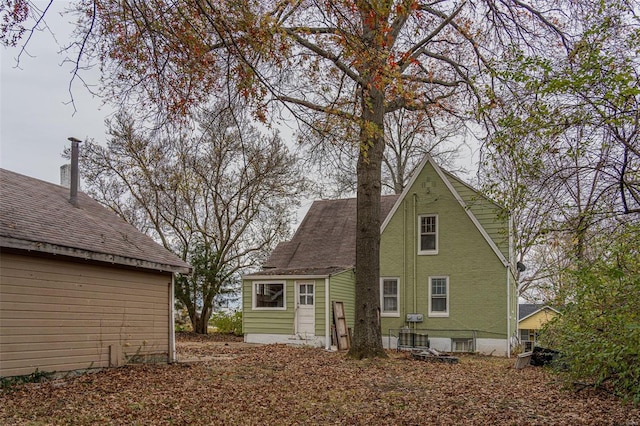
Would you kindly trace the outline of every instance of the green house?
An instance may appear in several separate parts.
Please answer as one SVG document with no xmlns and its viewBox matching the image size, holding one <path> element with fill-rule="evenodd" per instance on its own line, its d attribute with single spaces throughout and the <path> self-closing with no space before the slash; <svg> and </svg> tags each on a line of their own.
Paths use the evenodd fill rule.
<svg viewBox="0 0 640 426">
<path fill-rule="evenodd" d="M 443 170 L 427 155 L 401 195 L 382 196 L 381 203 L 380 303 L 383 344 L 389 348 L 427 346 L 449 352 L 463 351 L 505 356 L 510 354 L 510 343 L 517 332 L 516 321 L 517 292 L 510 252 L 510 226 L 507 212 L 452 174 Z M 355 295 L 355 239 L 356 199 L 315 201 L 291 240 L 278 245 L 261 271 L 243 277 L 243 329 L 247 343 L 296 343 L 331 348 L 333 318 L 332 301 L 342 302 L 348 327 L 353 327 Z"/>
</svg>

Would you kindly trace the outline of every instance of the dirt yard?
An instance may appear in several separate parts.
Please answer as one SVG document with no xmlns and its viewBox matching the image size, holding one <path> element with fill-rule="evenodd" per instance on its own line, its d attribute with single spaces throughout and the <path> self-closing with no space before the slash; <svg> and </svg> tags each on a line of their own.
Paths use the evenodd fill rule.
<svg viewBox="0 0 640 426">
<path fill-rule="evenodd" d="M 612 395 L 587 389 L 579 392 L 564 389 L 554 376 L 540 368 L 513 369 L 514 360 L 472 356 L 461 357 L 459 364 L 438 364 L 413 360 L 401 353 L 389 352 L 388 360 L 354 361 L 345 358 L 344 354 L 309 348 L 297 348 L 280 345 L 248 345 L 234 339 L 214 337 L 203 338 L 179 334 L 178 356 L 181 362 L 173 365 L 135 365 L 52 381 L 19 385 L 10 390 L 0 390 L 0 425 L 76 424 L 199 425 L 331 424 L 347 425 L 640 425 L 640 408 L 624 404 Z"/>
</svg>

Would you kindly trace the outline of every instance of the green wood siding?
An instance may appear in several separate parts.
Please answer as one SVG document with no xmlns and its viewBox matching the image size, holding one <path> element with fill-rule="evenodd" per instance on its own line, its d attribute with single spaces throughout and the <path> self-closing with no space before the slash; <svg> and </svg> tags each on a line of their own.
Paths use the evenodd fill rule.
<svg viewBox="0 0 640 426">
<path fill-rule="evenodd" d="M 325 279 L 315 279 L 315 303 L 314 301 L 315 308 L 315 332 L 314 332 L 316 336 L 325 336 L 325 317 L 326 313 L 325 309 L 326 305 L 325 290 Z"/>
<path fill-rule="evenodd" d="M 352 270 L 348 270 L 330 277 L 330 302 L 336 301 L 340 301 L 344 303 L 345 314 L 348 327 L 353 328 L 354 324 L 355 308 L 355 275 Z M 331 320 L 333 325 L 333 311 L 331 305 Z"/>
<path fill-rule="evenodd" d="M 294 304 L 295 282 L 292 280 L 286 280 L 285 310 L 254 310 L 252 306 L 253 300 L 252 301 L 253 284 L 256 282 L 284 282 L 277 279 L 270 280 L 243 280 L 243 333 L 270 334 L 285 334 L 292 335 L 294 332 L 294 317 L 295 313 Z"/>
<path fill-rule="evenodd" d="M 477 337 L 496 338 L 507 338 L 507 271 L 480 232 L 472 222 L 431 165 L 427 164 L 408 192 L 383 232 L 381 243 L 381 277 L 400 277 L 400 318 L 382 317 L 383 335 L 391 328 L 400 328 L 404 326 L 407 313 L 423 313 L 425 322 L 417 324 L 418 328 L 432 329 L 479 330 Z M 449 276 L 449 316 L 441 318 L 428 317 L 429 276 Z M 418 255 L 418 215 L 438 215 L 438 255 Z"/>
<path fill-rule="evenodd" d="M 325 294 L 325 281 L 322 277 L 317 279 L 286 279 L 286 310 L 254 310 L 252 298 L 253 284 L 259 282 L 283 282 L 283 280 L 274 279 L 266 280 L 261 279 L 257 280 L 245 279 L 243 282 L 243 333 L 269 334 L 282 334 L 293 335 L 295 330 L 295 292 L 297 283 L 314 283 L 315 289 L 314 299 L 315 315 L 315 327 L 314 334 L 317 336 L 325 336 L 325 309 L 326 305 Z"/>
<path fill-rule="evenodd" d="M 447 174 L 450 182 L 474 215 L 504 256 L 509 260 L 509 247 L 508 224 L 505 210 L 476 191 L 453 175 Z"/>
</svg>

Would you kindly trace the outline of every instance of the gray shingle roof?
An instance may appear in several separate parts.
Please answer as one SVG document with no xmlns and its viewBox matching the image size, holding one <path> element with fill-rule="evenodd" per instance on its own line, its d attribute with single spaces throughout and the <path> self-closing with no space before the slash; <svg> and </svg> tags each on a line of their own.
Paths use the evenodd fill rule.
<svg viewBox="0 0 640 426">
<path fill-rule="evenodd" d="M 546 305 L 543 304 L 519 304 L 518 316 L 518 320 L 520 320 L 526 317 L 527 317 L 540 309 Z"/>
<path fill-rule="evenodd" d="M 165 271 L 186 272 L 190 269 L 189 265 L 84 193 L 78 192 L 78 208 L 69 203 L 69 189 L 0 168 L 0 245 L 4 248 L 18 248 L 104 261 Z"/>
<path fill-rule="evenodd" d="M 327 275 L 344 270 L 353 268 L 355 264 L 356 214 L 356 198 L 333 200 L 322 200 L 314 202 L 291 240 L 278 245 L 264 266 L 265 270 L 252 275 Z M 381 222 L 387 216 L 400 195 L 390 195 L 381 197 Z"/>
</svg>

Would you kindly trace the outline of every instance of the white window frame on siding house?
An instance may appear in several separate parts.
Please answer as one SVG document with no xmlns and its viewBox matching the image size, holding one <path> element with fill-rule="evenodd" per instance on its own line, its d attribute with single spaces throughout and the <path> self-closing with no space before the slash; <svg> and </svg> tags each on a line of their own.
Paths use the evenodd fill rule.
<svg viewBox="0 0 640 426">
<path fill-rule="evenodd" d="M 399 317 L 400 315 L 399 295 L 400 291 L 400 279 L 397 277 L 380 277 L 380 298 L 381 316 L 386 317 Z M 395 296 L 392 294 L 385 295 L 385 281 L 394 282 L 396 287 Z M 385 310 L 385 298 L 395 299 L 396 310 Z"/>
<path fill-rule="evenodd" d="M 437 214 L 426 214 L 424 215 L 419 215 L 418 218 L 418 255 L 434 255 L 438 254 L 439 244 L 439 222 Z M 433 236 L 435 248 L 431 249 L 423 249 L 422 244 L 422 236 Z M 430 224 L 423 224 L 423 219 L 433 218 L 433 222 Z"/>
<path fill-rule="evenodd" d="M 429 276 L 428 281 L 428 291 L 429 295 L 428 300 L 428 317 L 449 317 L 449 303 L 450 299 L 449 282 L 449 276 Z M 444 295 L 440 294 L 433 294 L 433 290 L 434 280 L 445 280 L 445 291 Z M 446 307 L 444 311 L 440 310 L 434 311 L 432 302 L 434 298 L 440 299 L 444 298 Z"/>
<path fill-rule="evenodd" d="M 286 281 L 259 281 L 253 283 L 252 288 L 252 310 L 286 310 Z M 258 306 L 258 289 L 260 285 L 282 285 L 282 305 L 284 306 L 278 307 Z"/>
</svg>

